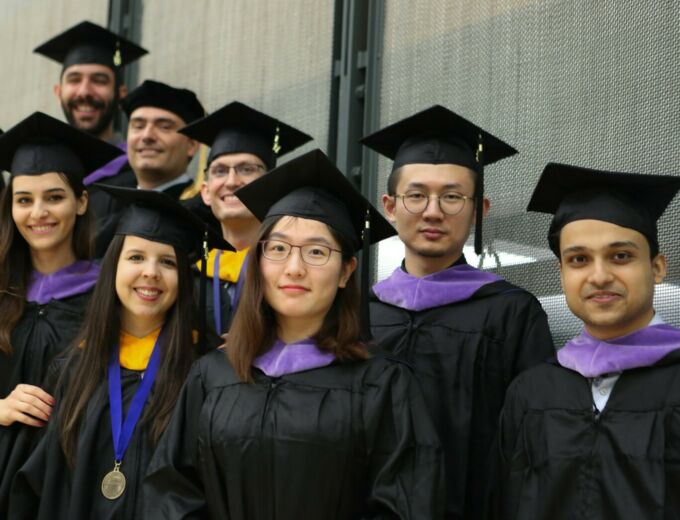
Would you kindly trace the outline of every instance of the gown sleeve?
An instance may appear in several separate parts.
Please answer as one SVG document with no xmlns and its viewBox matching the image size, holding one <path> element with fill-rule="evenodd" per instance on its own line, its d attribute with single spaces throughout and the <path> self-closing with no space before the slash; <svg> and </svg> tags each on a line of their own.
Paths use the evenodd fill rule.
<svg viewBox="0 0 680 520">
<path fill-rule="evenodd" d="M 36 518 L 39 513 L 39 508 L 43 494 L 43 489 L 48 462 L 49 452 L 56 450 L 61 451 L 58 441 L 58 421 L 55 413 L 46 427 L 46 431 L 31 454 L 17 473 L 14 478 L 9 499 L 9 511 L 8 518 L 12 520 L 26 520 Z M 58 511 L 55 511 L 55 518 L 59 517 Z"/>
<path fill-rule="evenodd" d="M 513 321 L 514 325 L 509 327 L 508 343 L 516 346 L 513 363 L 513 376 L 553 356 L 555 351 L 546 313 L 536 298 L 532 297 L 527 304 L 518 308 L 518 314 Z"/>
<path fill-rule="evenodd" d="M 365 519 L 387 518 L 432 520 L 442 518 L 445 501 L 442 454 L 438 438 L 426 410 L 422 393 L 415 377 L 407 366 L 394 362 L 374 383 L 370 384 L 365 394 L 363 412 L 370 480 Z"/>
<path fill-rule="evenodd" d="M 185 383 L 169 425 L 160 440 L 150 464 L 143 485 L 144 501 L 146 509 L 144 518 L 150 520 L 156 519 L 160 520 L 206 518 L 207 512 L 204 491 L 197 469 L 198 457 L 199 418 L 205 397 L 205 392 L 202 382 L 199 363 L 195 363 L 192 368 Z"/>
<path fill-rule="evenodd" d="M 517 445 L 526 411 L 522 391 L 522 375 L 509 386 L 504 406 L 499 418 L 499 428 L 491 458 L 491 470 L 489 474 L 493 476 L 489 484 L 484 516 L 484 520 L 496 520 L 516 517 L 514 513 L 519 497 L 518 493 L 521 486 L 522 474 L 527 461 L 523 459 L 525 455 L 517 450 Z"/>
</svg>

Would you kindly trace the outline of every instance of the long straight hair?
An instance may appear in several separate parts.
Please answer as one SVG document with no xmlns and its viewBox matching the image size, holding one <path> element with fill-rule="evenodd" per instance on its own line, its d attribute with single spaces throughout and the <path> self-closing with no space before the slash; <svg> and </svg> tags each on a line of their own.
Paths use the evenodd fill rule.
<svg viewBox="0 0 680 520">
<path fill-rule="evenodd" d="M 11 333 L 24 313 L 29 280 L 32 268 L 30 249 L 28 244 L 18 231 L 12 215 L 14 177 L 12 177 L 0 197 L 0 267 L 0 317 L 0 352 L 8 355 L 12 354 Z M 94 250 L 93 218 L 88 204 L 85 214 L 76 216 L 71 245 L 75 257 L 79 260 L 86 260 L 92 257 Z M 59 175 L 73 191 L 77 199 L 86 191 L 82 182 L 61 173 Z"/>
<path fill-rule="evenodd" d="M 242 381 L 253 382 L 251 365 L 256 357 L 265 352 L 271 347 L 276 339 L 278 327 L 274 311 L 265 298 L 261 270 L 261 249 L 259 242 L 266 239 L 282 217 L 278 216 L 265 219 L 249 256 L 245 279 L 237 311 L 230 329 L 227 342 L 227 354 L 237 374 Z M 313 337 L 321 351 L 333 353 L 339 361 L 365 359 L 369 357 L 366 347 L 360 340 L 361 332 L 359 311 L 361 295 L 353 272 L 344 288 L 338 288 L 335 298 L 323 321 L 320 329 Z M 328 227 L 331 234 L 340 245 L 343 265 L 347 265 L 354 256 L 354 250 L 350 242 L 332 228 Z"/>
<path fill-rule="evenodd" d="M 62 448 L 69 464 L 73 467 L 77 455 L 76 450 L 80 427 L 89 402 L 100 384 L 106 381 L 109 359 L 115 344 L 119 341 L 121 330 L 121 304 L 116 292 L 116 273 L 125 238 L 119 235 L 114 237 L 102 261 L 100 276 L 94 290 L 83 326 L 83 333 L 76 344 L 81 345 L 80 351 L 75 353 L 77 364 L 68 380 L 60 408 L 59 435 Z M 161 360 L 152 395 L 139 424 L 150 423 L 150 439 L 153 445 L 157 442 L 168 423 L 181 388 L 198 351 L 193 343 L 193 326 L 195 319 L 192 303 L 192 281 L 190 265 L 185 253 L 175 249 L 177 260 L 178 290 L 176 301 L 167 312 L 164 327 L 164 337 L 161 345 Z"/>
</svg>

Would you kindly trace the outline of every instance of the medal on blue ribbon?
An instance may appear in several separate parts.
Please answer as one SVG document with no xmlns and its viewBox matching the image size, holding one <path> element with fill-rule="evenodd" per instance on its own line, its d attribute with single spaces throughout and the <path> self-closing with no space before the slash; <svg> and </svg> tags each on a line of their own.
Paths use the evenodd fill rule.
<svg viewBox="0 0 680 520">
<path fill-rule="evenodd" d="M 134 395 L 124 422 L 120 372 L 119 347 L 117 343 L 112 350 L 108 368 L 108 386 L 113 444 L 115 457 L 113 470 L 107 473 L 102 480 L 101 489 L 103 496 L 111 501 L 118 498 L 124 493 L 126 485 L 126 479 L 120 468 L 123 458 L 150 393 L 157 374 L 160 363 L 160 345 L 164 334 L 162 329 L 156 341 L 142 380 Z"/>
</svg>

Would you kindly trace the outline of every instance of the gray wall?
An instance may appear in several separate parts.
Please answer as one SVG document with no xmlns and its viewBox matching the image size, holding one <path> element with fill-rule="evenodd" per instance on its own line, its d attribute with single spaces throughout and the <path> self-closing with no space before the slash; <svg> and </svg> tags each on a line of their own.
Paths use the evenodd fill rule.
<svg viewBox="0 0 680 520">
<path fill-rule="evenodd" d="M 1 66 L 0 107 L 0 127 L 6 129 L 36 110 L 40 110 L 56 117 L 62 118 L 62 111 L 52 92 L 52 86 L 58 82 L 61 69 L 60 65 L 39 55 L 32 53 L 32 49 L 42 43 L 50 37 L 85 19 L 107 26 L 108 0 L 1 0 L 0 5 L 0 62 Z"/>
</svg>

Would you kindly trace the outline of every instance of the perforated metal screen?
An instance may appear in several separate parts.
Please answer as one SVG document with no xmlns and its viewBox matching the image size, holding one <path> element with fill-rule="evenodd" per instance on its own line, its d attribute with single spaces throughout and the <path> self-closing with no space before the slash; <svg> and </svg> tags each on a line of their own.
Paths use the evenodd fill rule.
<svg viewBox="0 0 680 520">
<path fill-rule="evenodd" d="M 500 274 L 538 295 L 548 313 L 557 345 L 578 332 L 580 323 L 569 313 L 560 292 L 557 263 L 547 247 L 548 216 L 527 214 L 525 209 L 534 186 L 546 162 L 556 161 L 605 169 L 644 173 L 680 175 L 680 98 L 676 84 L 680 71 L 680 2 L 673 0 L 642 2 L 630 0 L 497 1 L 389 0 L 386 4 L 385 37 L 382 65 L 381 124 L 387 124 L 435 103 L 444 104 L 514 145 L 521 153 L 486 169 L 486 188 L 493 207 L 484 227 L 485 242 L 500 255 Z M 670 272 L 665 284 L 657 290 L 656 308 L 668 322 L 680 326 L 680 234 L 675 224 L 680 216 L 680 200 L 675 201 L 660 221 L 661 244 L 670 259 Z M 395 264 L 385 252 L 379 256 L 379 276 L 385 276 Z M 383 190 L 389 170 L 388 161 L 381 161 L 378 186 Z"/>
<path fill-rule="evenodd" d="M 149 78 L 194 90 L 208 111 L 212 111 L 233 100 L 239 100 L 276 117 L 312 135 L 316 140 L 286 157 L 287 159 L 316 147 L 326 148 L 329 123 L 334 2 L 327 0 L 287 0 L 283 2 L 264 0 L 198 0 L 189 4 L 183 0 L 143 1 L 141 36 L 142 44 L 152 53 L 140 62 L 139 81 Z"/>
<path fill-rule="evenodd" d="M 58 118 L 63 118 L 61 109 L 52 92 L 53 85 L 58 83 L 61 70 L 60 64 L 33 53 L 32 49 L 67 28 L 85 19 L 107 26 L 108 0 L 1 0 L 0 5 L 0 127 L 6 129 L 37 110 L 42 111 Z"/>
</svg>

